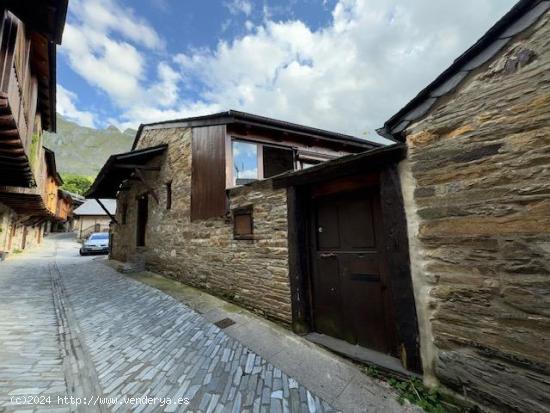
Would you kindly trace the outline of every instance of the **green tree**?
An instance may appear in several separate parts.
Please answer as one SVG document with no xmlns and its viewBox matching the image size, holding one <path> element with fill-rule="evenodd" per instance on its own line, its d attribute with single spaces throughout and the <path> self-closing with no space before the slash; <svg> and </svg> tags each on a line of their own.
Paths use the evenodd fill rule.
<svg viewBox="0 0 550 413">
<path fill-rule="evenodd" d="M 64 183 L 62 187 L 64 190 L 81 195 L 82 195 L 89 189 L 93 182 L 92 177 L 69 174 L 62 176 Z"/>
</svg>

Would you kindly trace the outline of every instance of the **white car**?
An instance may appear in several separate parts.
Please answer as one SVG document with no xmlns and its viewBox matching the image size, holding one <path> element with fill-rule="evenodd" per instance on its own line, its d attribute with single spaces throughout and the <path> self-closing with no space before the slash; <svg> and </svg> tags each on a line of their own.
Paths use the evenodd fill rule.
<svg viewBox="0 0 550 413">
<path fill-rule="evenodd" d="M 105 232 L 99 232 L 97 233 L 93 233 L 84 241 L 83 245 L 80 249 L 80 255 L 99 254 L 108 254 L 109 250 L 109 233 Z"/>
</svg>

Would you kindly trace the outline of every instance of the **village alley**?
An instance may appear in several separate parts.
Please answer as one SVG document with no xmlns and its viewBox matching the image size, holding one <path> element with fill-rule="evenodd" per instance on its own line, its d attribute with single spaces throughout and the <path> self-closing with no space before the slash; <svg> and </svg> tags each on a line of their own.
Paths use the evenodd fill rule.
<svg viewBox="0 0 550 413">
<path fill-rule="evenodd" d="M 0 337 L 3 345 L 0 349 L 0 412 L 35 411 L 45 412 L 92 411 L 191 411 L 212 412 L 267 411 L 318 412 L 342 410 L 333 406 L 343 403 L 336 398 L 326 400 L 311 392 L 300 382 L 249 349 L 199 314 L 160 291 L 120 274 L 105 264 L 103 258 L 78 256 L 78 244 L 69 235 L 50 236 L 41 248 L 11 259 L 0 266 Z M 391 392 L 373 381 L 371 404 L 358 401 L 353 408 L 354 389 L 343 395 L 351 411 L 398 411 L 403 409 L 392 396 Z M 354 393 L 369 394 L 363 388 Z M 311 383 L 320 378 L 311 376 Z"/>
</svg>

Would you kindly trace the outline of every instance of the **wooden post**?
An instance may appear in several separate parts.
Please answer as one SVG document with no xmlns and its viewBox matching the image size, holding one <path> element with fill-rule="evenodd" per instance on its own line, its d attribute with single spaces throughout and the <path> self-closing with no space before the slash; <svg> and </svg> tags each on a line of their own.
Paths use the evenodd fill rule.
<svg viewBox="0 0 550 413">
<path fill-rule="evenodd" d="M 101 199 L 96 198 L 95 200 L 97 201 L 100 206 L 106 213 L 111 219 L 114 223 L 118 224 L 117 220 L 116 219 L 104 205 L 100 200 Z"/>
<path fill-rule="evenodd" d="M 295 333 L 300 334 L 305 334 L 311 332 L 308 272 L 308 257 L 309 251 L 307 247 L 307 223 L 308 211 L 304 211 L 308 204 L 304 200 L 304 194 L 295 187 L 288 187 L 287 192 L 288 224 L 289 274 L 291 294 L 292 316 L 292 328 Z"/>
<path fill-rule="evenodd" d="M 411 276 L 408 241 L 407 226 L 399 176 L 396 165 L 392 164 L 380 172 L 380 194 L 384 235 L 383 240 L 385 253 L 391 276 L 392 289 L 398 337 L 405 349 L 404 360 L 407 369 L 418 373 L 422 372 L 419 343 L 415 300 Z"/>
</svg>

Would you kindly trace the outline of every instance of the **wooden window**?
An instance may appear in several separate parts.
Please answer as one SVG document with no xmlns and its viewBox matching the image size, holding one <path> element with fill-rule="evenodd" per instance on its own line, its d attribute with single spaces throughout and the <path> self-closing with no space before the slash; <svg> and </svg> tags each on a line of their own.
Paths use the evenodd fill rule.
<svg viewBox="0 0 550 413">
<path fill-rule="evenodd" d="M 238 139 L 233 138 L 231 151 L 232 165 L 232 169 L 230 173 L 232 174 L 231 184 L 235 186 L 242 185 L 274 176 L 295 169 L 295 151 L 290 147 L 272 145 L 263 143 Z"/>
<path fill-rule="evenodd" d="M 235 140 L 232 147 L 233 153 L 233 165 L 234 185 L 243 185 L 257 180 L 262 178 L 261 173 L 261 166 L 259 160 L 260 146 L 255 143 Z"/>
<path fill-rule="evenodd" d="M 234 232 L 234 239 L 241 240 L 247 240 L 253 239 L 253 209 L 251 205 L 247 207 L 239 208 L 233 210 Z"/>
<path fill-rule="evenodd" d="M 226 167 L 225 160 L 226 138 L 225 125 L 193 128 L 192 135 L 192 156 L 191 201 L 190 216 L 192 221 L 224 216 L 226 212 Z"/>
<path fill-rule="evenodd" d="M 167 184 L 166 182 L 166 210 L 170 210 L 172 206 L 172 182 L 168 182 Z"/>
</svg>

